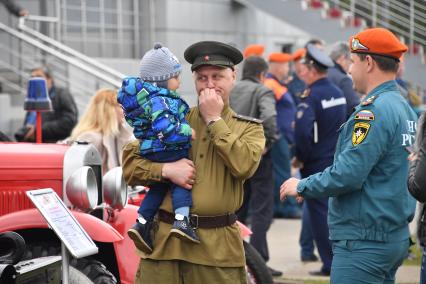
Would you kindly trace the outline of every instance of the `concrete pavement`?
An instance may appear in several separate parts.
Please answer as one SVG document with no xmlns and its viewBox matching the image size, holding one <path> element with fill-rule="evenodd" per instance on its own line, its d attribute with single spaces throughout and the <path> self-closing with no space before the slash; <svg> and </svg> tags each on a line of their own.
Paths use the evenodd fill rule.
<svg viewBox="0 0 426 284">
<path fill-rule="evenodd" d="M 276 278 L 276 283 L 295 284 L 301 284 L 310 279 L 313 280 L 329 280 L 329 277 L 313 277 L 309 275 L 309 271 L 319 270 L 321 266 L 321 262 L 307 263 L 302 263 L 300 260 L 300 250 L 298 242 L 301 220 L 279 219 L 275 219 L 268 233 L 268 238 L 270 254 L 270 260 L 267 264 L 272 268 L 283 271 L 283 278 Z M 397 279 L 396 283 L 403 284 L 409 284 L 419 283 L 420 267 L 416 266 L 401 266 L 397 273 Z"/>
</svg>

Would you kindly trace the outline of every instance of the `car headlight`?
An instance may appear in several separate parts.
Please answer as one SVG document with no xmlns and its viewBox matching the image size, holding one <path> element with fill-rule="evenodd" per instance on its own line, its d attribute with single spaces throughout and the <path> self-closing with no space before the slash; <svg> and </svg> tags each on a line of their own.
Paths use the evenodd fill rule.
<svg viewBox="0 0 426 284">
<path fill-rule="evenodd" d="M 67 197 L 72 204 L 78 208 L 84 210 L 93 209 L 97 206 L 98 198 L 98 193 L 96 177 L 94 172 L 92 168 L 88 166 L 84 166 L 77 169 L 70 177 L 67 182 L 66 187 L 66 191 Z"/>
<path fill-rule="evenodd" d="M 120 167 L 115 167 L 107 172 L 103 177 L 103 193 L 104 201 L 108 204 L 115 209 L 120 209 L 124 208 L 127 203 L 128 196 L 127 187 L 123 177 L 122 168 Z"/>
</svg>

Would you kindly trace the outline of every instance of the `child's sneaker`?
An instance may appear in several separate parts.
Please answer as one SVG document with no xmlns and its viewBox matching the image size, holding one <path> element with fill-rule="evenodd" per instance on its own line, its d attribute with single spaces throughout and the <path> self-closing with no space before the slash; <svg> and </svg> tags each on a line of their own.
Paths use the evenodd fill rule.
<svg viewBox="0 0 426 284">
<path fill-rule="evenodd" d="M 136 247 L 140 250 L 148 254 L 152 253 L 152 241 L 151 236 L 152 222 L 147 222 L 144 224 L 137 222 L 136 223 L 132 228 L 128 230 L 127 234 L 133 241 Z"/>
<path fill-rule="evenodd" d="M 187 217 L 185 216 L 183 220 L 175 220 L 172 227 L 171 232 L 171 234 L 181 239 L 189 241 L 196 243 L 200 243 L 200 240 L 195 231 L 191 225 Z"/>
</svg>

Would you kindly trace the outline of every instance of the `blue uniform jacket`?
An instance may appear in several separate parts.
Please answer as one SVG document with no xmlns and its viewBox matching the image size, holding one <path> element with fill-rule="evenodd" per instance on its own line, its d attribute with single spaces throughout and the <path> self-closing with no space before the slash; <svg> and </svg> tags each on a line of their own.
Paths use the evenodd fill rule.
<svg viewBox="0 0 426 284">
<path fill-rule="evenodd" d="M 181 99 L 177 93 L 166 89 L 157 87 L 136 77 L 128 77 L 123 80 L 122 86 L 119 91 L 117 100 L 123 107 L 126 120 L 134 129 L 134 133 L 135 137 L 141 140 L 140 145 L 140 155 L 157 152 L 180 150 L 190 148 L 192 132 L 191 128 L 185 118 L 186 113 L 190 110 L 186 102 Z"/>
<path fill-rule="evenodd" d="M 296 190 L 304 197 L 316 197 L 330 196 L 329 205 L 328 222 L 331 240 L 366 240 L 386 242 L 391 241 L 401 241 L 409 238 L 408 224 L 413 218 L 415 206 L 415 201 L 409 194 L 407 188 L 408 160 L 406 147 L 414 144 L 417 117 L 405 100 L 400 94 L 395 81 L 389 81 L 382 84 L 371 91 L 350 117 L 345 125 L 341 127 L 339 139 L 333 164 L 322 172 L 301 180 Z"/>
<path fill-rule="evenodd" d="M 353 88 L 353 83 L 351 78 L 350 78 L 339 64 L 335 63 L 335 66 L 328 69 L 328 77 L 332 83 L 336 85 L 337 87 L 341 89 L 346 99 L 347 107 L 347 118 L 353 113 L 353 108 L 357 106 L 361 102 L 359 97 Z"/>
<path fill-rule="evenodd" d="M 293 96 L 288 92 L 284 92 L 286 93 L 280 94 L 279 100 L 275 94 L 276 101 L 277 123 L 278 130 L 281 134 L 285 136 L 289 144 L 294 144 L 294 122 L 296 111 L 296 105 L 293 99 Z M 267 78 L 273 79 L 286 89 L 285 85 L 273 75 L 268 73 L 264 76 Z"/>
<path fill-rule="evenodd" d="M 302 98 L 297 111 L 295 125 L 296 123 L 295 132 L 296 154 L 297 159 L 305 164 L 301 170 L 302 176 L 305 177 L 323 170 L 333 162 L 333 158 L 338 137 L 337 131 L 346 119 L 346 101 L 340 89 L 339 89 L 326 78 L 323 78 L 311 84 Z"/>
<path fill-rule="evenodd" d="M 296 105 L 298 105 L 300 102 L 300 97 L 305 89 L 306 89 L 306 84 L 298 77 L 296 73 L 293 73 L 292 75 L 293 79 L 287 84 L 288 90 L 291 94 Z"/>
</svg>

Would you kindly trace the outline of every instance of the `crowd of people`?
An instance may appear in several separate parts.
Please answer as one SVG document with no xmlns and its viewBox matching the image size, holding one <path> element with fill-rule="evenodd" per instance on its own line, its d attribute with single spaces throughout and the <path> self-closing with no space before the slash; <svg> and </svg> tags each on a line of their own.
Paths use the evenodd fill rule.
<svg viewBox="0 0 426 284">
<path fill-rule="evenodd" d="M 322 265 L 320 271 L 311 271 L 312 275 L 331 276 L 331 283 L 394 283 L 396 271 L 404 259 L 411 244 L 408 225 L 414 217 L 415 199 L 426 203 L 425 158 L 425 116 L 421 114 L 420 102 L 409 83 L 403 80 L 403 55 L 408 49 L 390 31 L 380 28 L 362 30 L 347 42 L 336 42 L 327 55 L 323 41 L 315 38 L 293 53 L 275 52 L 266 55 L 262 44 L 249 45 L 243 52 L 228 44 L 212 41 L 197 42 L 185 49 L 184 58 L 191 65 L 198 104 L 191 109 L 178 92 L 182 67 L 178 59 L 167 47 L 157 44 L 142 57 L 138 75 L 125 77 L 119 90 L 101 89 L 91 98 L 86 110 L 79 120 L 76 106 L 72 94 L 55 85 L 51 71 L 42 66 L 31 69 L 31 76 L 45 78 L 53 110 L 42 114 L 43 142 L 85 141 L 93 144 L 101 154 L 104 172 L 121 165 L 128 185 L 147 185 L 150 189 L 139 209 L 139 216 L 128 234 L 134 242 L 141 259 L 135 283 L 200 283 L 213 278 L 219 283 L 246 283 L 243 246 L 236 220 L 249 225 L 254 232 L 249 241 L 266 263 L 270 259 L 267 234 L 274 217 L 301 218 L 300 261 L 318 261 L 314 251 L 316 245 Z M 31 142 L 35 141 L 35 112 L 27 112 L 23 125 L 15 134 L 16 141 Z M 426 210 L 423 206 L 418 235 L 420 244 L 426 245 Z M 16 15 L 23 16 L 26 11 L 8 1 L 1 1 Z M 280 276 L 283 272 L 269 267 L 272 276 Z M 421 283 L 426 283 L 426 268 L 422 268 Z M 241 62 L 241 77 L 236 73 Z"/>
</svg>

